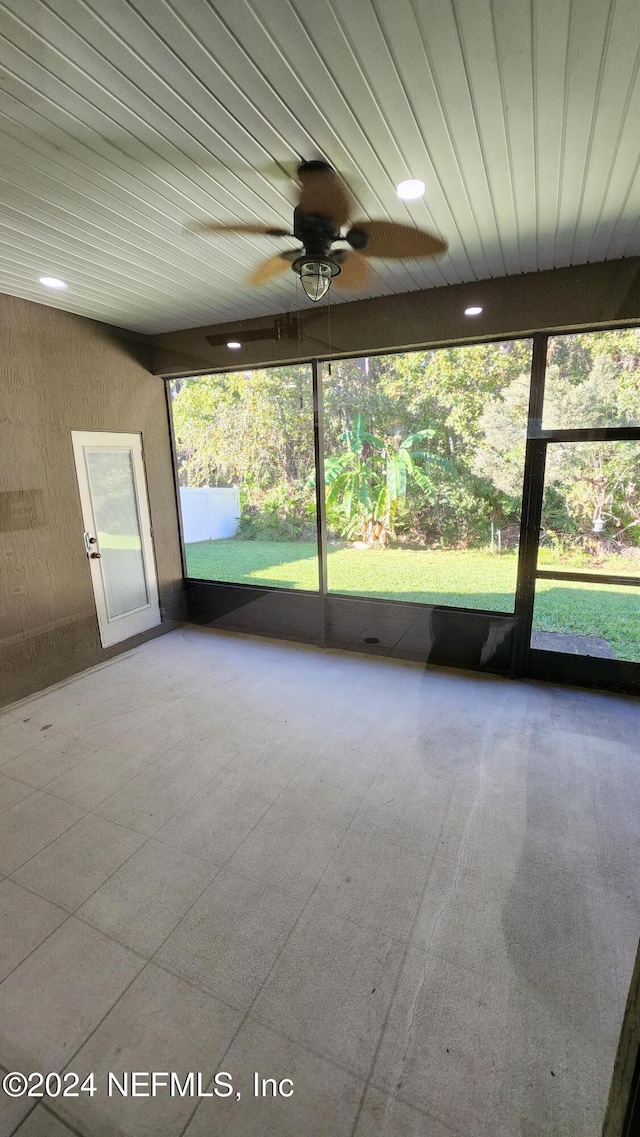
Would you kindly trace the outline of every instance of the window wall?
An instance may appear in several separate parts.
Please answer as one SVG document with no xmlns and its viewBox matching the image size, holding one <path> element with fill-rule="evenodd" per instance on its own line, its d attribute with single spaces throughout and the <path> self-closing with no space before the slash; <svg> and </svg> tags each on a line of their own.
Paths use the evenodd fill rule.
<svg viewBox="0 0 640 1137">
<path fill-rule="evenodd" d="M 599 676 L 613 662 L 636 664 L 640 661 L 640 328 L 547 336 L 544 332 L 525 339 L 230 372 L 170 381 L 171 399 L 187 578 L 259 588 L 261 604 L 287 608 L 287 598 L 270 597 L 269 590 L 302 592 L 295 604 L 314 608 L 313 635 L 322 637 L 329 611 L 349 623 L 348 603 L 368 601 L 376 622 L 389 604 L 389 618 L 413 619 L 414 605 L 458 610 L 455 637 L 485 636 L 481 619 L 514 620 L 493 630 L 497 637 L 513 633 L 512 674 L 540 674 L 552 666 L 555 678 L 572 678 L 569 656 L 597 657 Z M 439 662 L 453 662 L 453 613 L 447 614 L 437 649 Z M 364 642 L 383 650 L 376 627 Z M 316 610 L 313 595 L 330 601 Z M 436 635 L 427 613 L 428 636 Z"/>
<path fill-rule="evenodd" d="M 534 447 L 539 448 L 543 483 L 531 645 L 538 650 L 640 663 L 640 328 L 550 336 L 546 348 L 541 438 L 532 435 Z"/>
<path fill-rule="evenodd" d="M 328 592 L 350 596 L 510 613 L 514 606 L 531 353 L 530 339 L 474 346 L 390 354 L 322 364 L 317 372 L 322 421 L 326 524 L 324 539 Z M 172 406 L 187 576 L 198 579 L 314 591 L 319 587 L 313 421 L 313 368 L 309 365 L 232 372 L 171 381 Z"/>
<path fill-rule="evenodd" d="M 191 578 L 317 592 L 319 584 L 314 453 L 312 371 L 310 364 L 290 366 L 238 371 L 175 380 L 170 383 L 173 425 L 186 575 Z"/>
<path fill-rule="evenodd" d="M 324 432 L 327 533 L 327 578 L 329 591 L 349 595 L 504 612 L 514 609 L 532 341 L 515 341 L 385 355 L 334 362 L 323 367 Z"/>
</svg>

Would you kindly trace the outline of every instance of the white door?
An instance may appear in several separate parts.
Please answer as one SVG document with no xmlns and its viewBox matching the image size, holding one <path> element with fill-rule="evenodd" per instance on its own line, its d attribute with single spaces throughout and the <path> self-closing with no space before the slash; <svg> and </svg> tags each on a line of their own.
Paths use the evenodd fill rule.
<svg viewBox="0 0 640 1137">
<path fill-rule="evenodd" d="M 84 523 L 84 542 L 92 578 L 102 647 L 108 647 L 161 623 L 151 526 L 140 434 L 71 431 Z"/>
</svg>

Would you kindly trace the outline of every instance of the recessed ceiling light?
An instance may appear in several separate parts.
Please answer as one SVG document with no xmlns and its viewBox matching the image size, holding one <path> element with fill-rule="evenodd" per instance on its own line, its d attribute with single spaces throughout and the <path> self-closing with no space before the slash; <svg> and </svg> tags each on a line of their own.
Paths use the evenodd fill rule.
<svg viewBox="0 0 640 1137">
<path fill-rule="evenodd" d="M 39 280 L 41 284 L 49 288 L 56 289 L 65 289 L 69 286 L 64 281 L 58 278 L 46 276 L 42 276 Z"/>
<path fill-rule="evenodd" d="M 242 345 L 239 341 L 233 340 L 229 340 L 226 345 L 229 349 L 236 350 L 241 349 Z"/>
<path fill-rule="evenodd" d="M 484 309 L 480 306 L 471 306 L 464 309 L 464 314 L 468 316 L 475 316 L 481 314 Z"/>
<path fill-rule="evenodd" d="M 397 185 L 396 190 L 398 197 L 404 200 L 415 200 L 421 198 L 425 193 L 425 183 L 417 179 L 410 179 L 402 182 Z"/>
</svg>

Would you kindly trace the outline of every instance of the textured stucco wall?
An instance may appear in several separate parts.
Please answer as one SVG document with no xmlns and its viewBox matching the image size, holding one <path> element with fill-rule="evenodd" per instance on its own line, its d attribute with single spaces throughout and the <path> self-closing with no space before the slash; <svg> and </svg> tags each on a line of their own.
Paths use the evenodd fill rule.
<svg viewBox="0 0 640 1137">
<path fill-rule="evenodd" d="M 131 647 L 151 633 L 104 651 L 100 644 L 89 570 L 83 544 L 83 525 L 71 441 L 71 430 L 142 431 L 161 600 L 167 630 L 181 613 L 182 575 L 166 406 L 162 381 L 152 376 L 135 356 L 142 350 L 97 322 L 0 294 L 0 706 Z"/>
</svg>

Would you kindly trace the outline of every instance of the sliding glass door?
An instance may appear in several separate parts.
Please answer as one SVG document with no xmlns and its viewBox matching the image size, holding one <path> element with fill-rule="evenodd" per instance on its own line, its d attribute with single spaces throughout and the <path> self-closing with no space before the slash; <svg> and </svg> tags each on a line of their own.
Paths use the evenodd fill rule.
<svg viewBox="0 0 640 1137">
<path fill-rule="evenodd" d="M 549 337 L 538 397 L 543 409 L 541 421 L 530 423 L 535 506 L 529 524 L 537 536 L 531 595 L 531 656 L 538 673 L 548 666 L 556 677 L 585 677 L 590 660 L 594 676 L 620 675 L 620 665 L 640 663 L 640 339 L 635 328 L 614 331 Z"/>
</svg>

